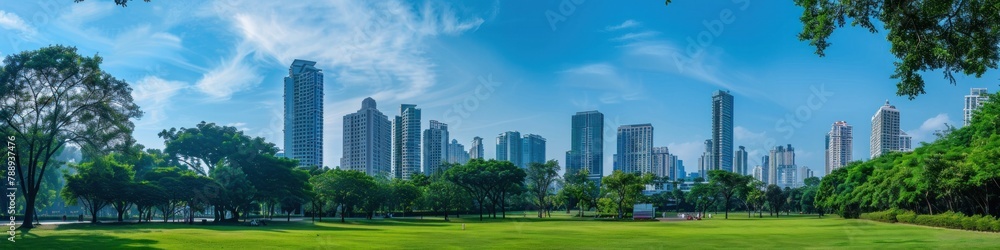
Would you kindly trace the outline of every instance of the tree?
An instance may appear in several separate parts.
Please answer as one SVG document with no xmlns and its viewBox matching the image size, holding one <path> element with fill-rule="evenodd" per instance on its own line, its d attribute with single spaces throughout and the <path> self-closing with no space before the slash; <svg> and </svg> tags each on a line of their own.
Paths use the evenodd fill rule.
<svg viewBox="0 0 1000 250">
<path fill-rule="evenodd" d="M 413 181 L 407 181 L 400 179 L 394 179 L 391 185 L 391 197 L 389 203 L 393 205 L 392 207 L 400 209 L 403 212 L 404 216 L 406 212 L 412 211 L 414 204 L 421 198 L 424 193 Z M 416 176 L 424 176 L 422 175 L 413 175 Z"/>
<path fill-rule="evenodd" d="M 64 188 L 61 192 L 64 199 L 70 204 L 81 204 L 91 215 L 91 223 L 98 223 L 98 212 L 112 203 L 115 199 L 120 190 L 115 190 L 128 182 L 123 183 L 123 179 L 122 175 L 126 175 L 130 169 L 126 166 L 115 161 L 113 157 L 109 156 L 92 159 L 94 160 L 70 166 L 76 169 L 76 174 L 65 176 L 66 180 L 66 184 Z"/>
<path fill-rule="evenodd" d="M 704 214 L 708 208 L 713 206 L 717 201 L 719 197 L 718 186 L 705 183 L 696 183 L 687 194 L 687 200 L 695 206 L 695 211 Z"/>
<path fill-rule="evenodd" d="M 548 205 L 545 198 L 551 195 L 551 187 L 554 182 L 558 180 L 559 176 L 558 171 L 561 169 L 556 160 L 550 160 L 545 163 L 533 163 L 528 166 L 526 174 L 529 184 L 529 188 L 533 196 L 534 201 L 538 209 L 538 218 L 542 218 L 544 210 Z"/>
<path fill-rule="evenodd" d="M 233 215 L 229 220 L 235 222 L 240 220 L 240 214 L 249 208 L 254 200 L 257 190 L 252 183 L 248 180 L 247 176 L 242 169 L 223 164 L 218 167 L 213 169 L 212 174 L 213 178 L 218 184 L 221 189 L 218 199 L 212 201 L 213 205 L 223 210 L 227 210 Z"/>
<path fill-rule="evenodd" d="M 1000 8 L 995 1 L 900 1 L 878 0 L 857 1 L 795 0 L 795 4 L 805 9 L 800 17 L 803 27 L 797 38 L 801 41 L 809 41 L 810 45 L 816 47 L 816 54 L 822 57 L 831 44 L 828 40 L 836 28 L 843 27 L 849 20 L 852 26 L 859 26 L 873 33 L 879 33 L 878 22 L 887 33 L 886 38 L 891 44 L 890 52 L 900 60 L 894 63 L 896 68 L 892 78 L 897 80 L 897 95 L 913 98 L 924 93 L 925 83 L 919 72 L 941 70 L 952 85 L 956 84 L 954 74 L 958 73 L 980 77 L 989 69 L 996 69 L 1000 54 L 996 45 L 1000 42 Z"/>
<path fill-rule="evenodd" d="M 164 139 L 165 148 L 164 152 L 172 159 L 184 165 L 200 174 L 208 176 L 214 169 L 216 165 L 224 161 L 239 162 L 247 162 L 254 159 L 242 160 L 248 157 L 263 155 L 273 156 L 277 152 L 277 148 L 260 137 L 252 138 L 236 128 L 229 126 L 219 126 L 214 123 L 207 123 L 202 121 L 193 128 L 173 128 L 161 131 L 158 136 Z"/>
<path fill-rule="evenodd" d="M 746 176 L 736 173 L 724 170 L 712 170 L 708 172 L 710 182 L 709 185 L 715 186 L 724 203 L 725 211 L 725 218 L 728 219 L 728 213 L 730 209 L 731 199 L 740 189 L 746 187 L 747 183 L 749 180 Z"/>
<path fill-rule="evenodd" d="M 626 173 L 616 170 L 610 175 L 602 178 L 602 187 L 603 191 L 611 200 L 615 206 L 617 213 L 617 218 L 622 219 L 625 213 L 626 205 L 630 206 L 642 196 L 642 191 L 646 185 L 651 183 L 655 176 L 649 174 L 641 176 L 636 173 Z"/>
<path fill-rule="evenodd" d="M 773 184 L 767 185 L 765 196 L 766 197 L 771 214 L 780 217 L 780 210 L 784 205 L 786 201 L 785 193 L 783 192 L 781 188 Z"/>
<path fill-rule="evenodd" d="M 363 172 L 352 170 L 333 169 L 323 174 L 323 178 L 318 179 L 317 187 L 320 194 L 327 200 L 333 202 L 341 207 L 341 222 L 345 222 L 346 213 L 354 209 L 356 206 L 363 205 L 365 195 L 371 190 L 375 188 L 376 183 L 373 177 L 369 176 Z"/>
<path fill-rule="evenodd" d="M 462 189 L 455 184 L 442 178 L 439 178 L 430 183 L 426 189 L 426 197 L 430 208 L 434 211 L 443 211 L 445 221 L 449 221 L 449 211 L 457 208 L 462 201 Z"/>
<path fill-rule="evenodd" d="M 90 153 L 118 146 L 129 139 L 134 126 L 130 119 L 141 117 L 142 113 L 131 98 L 131 89 L 127 83 L 112 76 L 100 69 L 102 58 L 98 56 L 88 57 L 78 55 L 76 48 L 57 45 L 7 56 L 0 72 L 0 118 L 3 122 L 2 133 L 9 136 L 16 146 L 14 165 L 21 191 L 25 198 L 25 217 L 21 228 L 32 228 L 36 209 L 35 204 L 47 169 L 59 166 L 52 164 L 53 156 L 68 144 L 80 145 Z"/>
<path fill-rule="evenodd" d="M 596 183 L 593 180 L 589 179 L 589 169 L 582 169 L 574 173 L 567 172 L 564 177 L 566 185 L 563 190 L 569 190 L 577 202 L 579 207 L 579 216 L 582 217 L 584 215 L 583 210 L 589 210 L 597 206 L 600 195 L 600 189 Z"/>
<path fill-rule="evenodd" d="M 745 184 L 739 191 L 739 195 L 741 196 L 744 203 L 747 207 L 748 211 L 748 218 L 752 217 L 752 212 L 755 210 L 759 212 L 759 217 L 762 217 L 762 208 L 765 201 L 765 190 L 766 186 L 764 182 L 753 178 L 754 177 L 747 176 L 748 181 Z"/>
</svg>

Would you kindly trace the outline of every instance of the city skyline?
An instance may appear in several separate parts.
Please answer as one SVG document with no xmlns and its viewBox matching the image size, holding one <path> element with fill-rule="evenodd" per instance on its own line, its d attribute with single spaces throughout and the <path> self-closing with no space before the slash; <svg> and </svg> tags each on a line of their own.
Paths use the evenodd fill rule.
<svg viewBox="0 0 1000 250">
<path fill-rule="evenodd" d="M 796 144 L 798 162 L 824 174 L 824 135 L 833 121 L 846 121 L 864 129 L 869 126 L 870 111 L 888 99 L 904 112 L 900 129 L 913 137 L 913 146 L 932 139 L 945 122 L 959 127 L 963 119 L 963 99 L 973 87 L 995 88 L 998 72 L 988 72 L 981 78 L 957 76 L 957 87 L 928 71 L 926 93 L 914 100 L 896 96 L 895 80 L 889 78 L 896 57 L 886 53 L 889 43 L 860 29 L 839 31 L 825 57 L 815 57 L 812 47 L 794 37 L 801 27 L 796 20 L 802 9 L 783 3 L 756 2 L 744 9 L 728 2 L 674 3 L 672 8 L 626 9 L 613 3 L 586 2 L 564 21 L 550 23 L 543 14 L 560 6 L 546 2 L 431 2 L 426 4 L 399 2 L 356 4 L 339 2 L 310 4 L 260 3 L 261 9 L 236 8 L 197 1 L 172 1 L 131 5 L 126 9 L 94 1 L 45 8 L 39 5 L 9 5 L 0 8 L 9 17 L 24 21 L 15 29 L 7 23 L 0 30 L 30 34 L 22 42 L 0 42 L 0 54 L 7 55 L 52 44 L 73 44 L 85 55 L 99 54 L 106 59 L 103 68 L 133 85 L 133 96 L 147 114 L 136 123 L 136 140 L 150 149 L 164 147 L 156 133 L 169 127 L 190 127 L 202 120 L 235 127 L 283 146 L 282 79 L 295 58 L 313 60 L 328 74 L 324 85 L 323 164 L 334 168 L 342 157 L 342 116 L 357 111 L 357 104 L 370 95 L 386 108 L 413 102 L 423 108 L 423 119 L 448 122 L 451 136 L 465 143 L 475 136 L 487 137 L 509 130 L 529 131 L 547 138 L 546 156 L 565 165 L 563 154 L 570 149 L 570 116 L 579 111 L 600 110 L 610 131 L 623 124 L 650 123 L 657 127 L 654 146 L 666 146 L 695 171 L 703 140 L 711 138 L 710 93 L 720 89 L 731 90 L 739 104 L 734 107 L 734 146 L 746 146 L 750 167 L 761 164 L 759 160 L 773 145 Z M 706 28 L 701 22 L 714 20 L 722 10 L 732 10 L 737 19 L 703 46 L 696 39 Z M 853 160 L 868 159 L 868 140 L 856 140 Z M 610 173 L 612 157 L 607 153 L 602 162 L 603 172 Z M 870 130 L 855 130 L 856 138 L 869 138 Z M 35 21 L 35 13 L 46 13 L 48 22 Z M 357 15 L 331 16 L 324 9 Z M 604 143 L 604 152 L 614 152 L 615 143 Z M 486 145 L 484 155 L 495 156 L 494 148 Z M 256 34 L 304 34 L 296 36 L 261 36 Z M 198 13 L 191 18 L 178 18 L 178 13 Z M 393 107 L 386 110 L 389 117 L 398 115 Z M 604 133 L 605 141 L 615 140 L 612 133 Z M 190 24 L 217 23 L 210 28 Z M 767 43 L 745 42 L 769 38 Z"/>
</svg>

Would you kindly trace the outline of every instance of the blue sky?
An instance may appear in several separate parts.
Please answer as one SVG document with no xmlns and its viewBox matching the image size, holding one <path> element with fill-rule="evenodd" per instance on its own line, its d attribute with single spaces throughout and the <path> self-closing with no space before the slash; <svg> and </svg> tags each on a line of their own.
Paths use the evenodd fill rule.
<svg viewBox="0 0 1000 250">
<path fill-rule="evenodd" d="M 868 159 L 871 116 L 887 99 L 902 112 L 902 128 L 920 141 L 933 139 L 932 132 L 947 123 L 961 125 L 962 97 L 973 87 L 997 88 L 995 69 L 981 78 L 959 77 L 957 86 L 950 85 L 939 72 L 925 72 L 928 93 L 913 100 L 895 96 L 895 81 L 891 78 L 894 60 L 884 36 L 855 28 L 840 29 L 833 36 L 825 58 L 818 57 L 807 43 L 798 41 L 800 7 L 785 1 L 677 1 L 667 8 L 661 1 L 624 4 L 614 1 L 420 1 L 171 1 L 135 2 L 123 9 L 108 1 L 90 0 L 78 4 L 52 0 L 0 4 L 0 56 L 53 44 L 76 45 L 82 54 L 104 56 L 103 69 L 133 85 L 133 96 L 147 114 L 137 122 L 136 139 L 151 149 L 164 147 L 156 132 L 169 127 L 190 127 L 203 120 L 236 127 L 282 145 L 282 79 L 294 58 L 313 60 L 326 72 L 325 163 L 335 167 L 341 155 L 341 117 L 360 108 L 362 98 L 372 96 L 384 114 L 395 117 L 400 103 L 412 103 L 423 109 L 423 127 L 432 119 L 448 123 L 453 138 L 468 146 L 473 136 L 486 138 L 486 155 L 493 156 L 495 135 L 510 129 L 547 137 L 547 158 L 563 161 L 569 146 L 570 116 L 579 111 L 598 110 L 606 115 L 606 171 L 610 171 L 617 125 L 653 123 L 656 146 L 667 146 L 684 161 L 688 171 L 695 171 L 703 140 L 710 138 L 712 91 L 726 89 L 735 94 L 735 144 L 747 146 L 755 165 L 770 146 L 791 144 L 796 148 L 798 165 L 823 173 L 823 137 L 834 121 L 844 120 L 854 126 L 854 159 Z"/>
</svg>

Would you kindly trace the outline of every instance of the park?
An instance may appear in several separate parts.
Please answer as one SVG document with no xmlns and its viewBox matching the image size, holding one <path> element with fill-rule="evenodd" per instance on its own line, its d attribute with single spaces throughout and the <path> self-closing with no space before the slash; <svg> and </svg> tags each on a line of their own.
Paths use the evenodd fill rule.
<svg viewBox="0 0 1000 250">
<path fill-rule="evenodd" d="M 177 223 L 82 224 L 44 225 L 20 236 L 13 249 L 180 249 L 194 247 L 205 249 L 387 249 L 522 249 L 543 246 L 548 249 L 665 249 L 669 248 L 700 249 L 734 248 L 743 249 L 781 249 L 814 248 L 905 249 L 921 248 L 942 249 L 991 249 L 1000 244 L 1000 234 L 846 219 L 833 216 L 795 215 L 780 217 L 748 218 L 744 216 L 732 216 L 727 220 L 720 217 L 698 221 L 609 221 L 575 217 L 553 211 L 551 218 L 532 218 L 530 213 L 525 217 L 514 211 L 507 219 L 488 219 L 481 222 L 473 216 L 453 218 L 448 223 L 440 217 L 419 219 L 350 219 L 343 223 L 333 219 L 312 223 L 307 219 L 289 222 L 282 220 L 271 222 L 268 226 L 252 227 L 241 225 L 185 225 Z"/>
</svg>

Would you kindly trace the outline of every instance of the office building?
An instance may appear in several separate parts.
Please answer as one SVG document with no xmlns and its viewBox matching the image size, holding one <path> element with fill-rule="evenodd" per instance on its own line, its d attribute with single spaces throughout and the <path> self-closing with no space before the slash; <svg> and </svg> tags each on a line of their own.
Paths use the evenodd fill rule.
<svg viewBox="0 0 1000 250">
<path fill-rule="evenodd" d="M 546 146 L 546 139 L 538 135 L 532 134 L 525 134 L 522 139 L 522 161 L 525 167 L 529 166 L 533 163 L 537 163 L 544 164 L 546 160 L 545 150 Z"/>
<path fill-rule="evenodd" d="M 525 164 L 523 164 L 522 147 L 523 145 L 520 133 L 515 131 L 508 131 L 498 135 L 496 143 L 496 160 L 503 161 L 508 161 L 521 168 L 525 168 Z"/>
<path fill-rule="evenodd" d="M 707 175 L 707 171 L 714 169 L 712 153 L 713 148 L 713 144 L 712 140 L 707 140 L 704 142 L 705 146 L 705 151 L 699 158 L 699 163 L 698 174 L 703 177 Z"/>
<path fill-rule="evenodd" d="M 811 169 L 806 166 L 804 166 L 800 168 L 799 173 L 799 185 L 797 186 L 804 186 L 804 180 L 811 177 L 814 177 L 814 173 Z"/>
<path fill-rule="evenodd" d="M 448 155 L 447 160 L 449 163 L 453 163 L 464 164 L 468 162 L 470 158 L 469 152 L 466 152 L 463 144 L 459 144 L 456 139 L 452 139 L 450 144 L 448 146 L 448 151 L 447 149 Z"/>
<path fill-rule="evenodd" d="M 382 113 L 377 109 L 375 100 L 369 97 L 363 100 L 361 109 L 354 113 L 343 116 L 343 154 L 340 165 L 340 169 L 354 170 L 364 172 L 372 176 L 378 176 L 389 177 L 391 173 L 391 137 L 392 126 L 387 116 Z"/>
<path fill-rule="evenodd" d="M 714 92 L 712 99 L 712 140 L 713 144 L 712 155 L 712 163 L 711 170 L 719 169 L 733 172 L 733 142 L 734 100 L 732 95 L 727 91 L 723 92 L 722 90 Z"/>
<path fill-rule="evenodd" d="M 395 117 L 393 121 L 393 177 L 408 180 L 413 174 L 420 173 L 421 163 L 420 152 L 421 154 L 421 110 L 412 104 L 402 104 L 400 108 L 400 115 Z"/>
<path fill-rule="evenodd" d="M 672 171 L 676 158 L 671 157 L 668 147 L 654 147 L 652 150 L 653 173 L 659 177 L 676 178 L 676 173 Z"/>
<path fill-rule="evenodd" d="M 853 127 L 844 121 L 838 121 L 833 124 L 826 137 L 826 174 L 828 174 L 834 170 L 847 165 L 853 160 L 852 156 L 853 152 Z"/>
<path fill-rule="evenodd" d="M 585 112 L 579 112 L 572 116 L 571 127 L 571 148 L 566 154 L 566 171 L 575 172 L 585 169 L 589 170 L 591 180 L 599 182 L 604 175 L 603 161 L 604 123 L 604 115 L 597 111 L 587 111 Z"/>
<path fill-rule="evenodd" d="M 775 184 L 782 188 L 787 187 L 794 188 L 797 180 L 798 169 L 795 163 L 795 156 L 794 149 L 790 144 L 786 146 L 778 146 L 771 150 L 770 151 L 770 164 L 768 176 L 769 184 Z"/>
<path fill-rule="evenodd" d="M 761 178 L 758 179 L 762 181 L 767 184 L 771 183 L 770 175 L 769 175 L 771 167 L 770 166 L 770 156 L 768 155 L 763 155 L 761 158 L 761 162 L 759 166 L 761 167 L 762 175 L 761 173 Z"/>
<path fill-rule="evenodd" d="M 473 138 L 468 154 L 469 154 L 470 159 L 484 159 L 484 149 L 481 137 L 477 136 Z"/>
<path fill-rule="evenodd" d="M 900 112 L 892 104 L 891 106 L 888 101 L 879 109 L 872 118 L 872 126 L 870 144 L 870 157 L 873 159 L 885 153 L 896 151 L 900 151 L 902 139 L 900 139 Z"/>
<path fill-rule="evenodd" d="M 437 174 L 445 170 L 441 168 L 442 164 L 448 162 L 448 152 L 449 134 L 447 128 L 447 124 L 441 123 L 435 120 L 430 120 L 428 129 L 424 130 L 423 135 L 423 172 L 428 175 Z"/>
<path fill-rule="evenodd" d="M 614 169 L 627 173 L 652 173 L 653 128 L 651 124 L 638 124 L 634 125 L 624 125 L 619 127 L 617 131 L 617 148 Z"/>
<path fill-rule="evenodd" d="M 989 100 L 989 94 L 986 88 L 972 88 L 969 95 L 965 95 L 963 114 L 963 123 L 965 127 L 971 124 L 972 118 L 974 111 L 983 106 L 985 102 Z"/>
<path fill-rule="evenodd" d="M 744 146 L 739 146 L 737 151 L 735 152 L 734 161 L 734 172 L 743 175 L 750 175 L 748 167 L 748 153 Z"/>
</svg>

